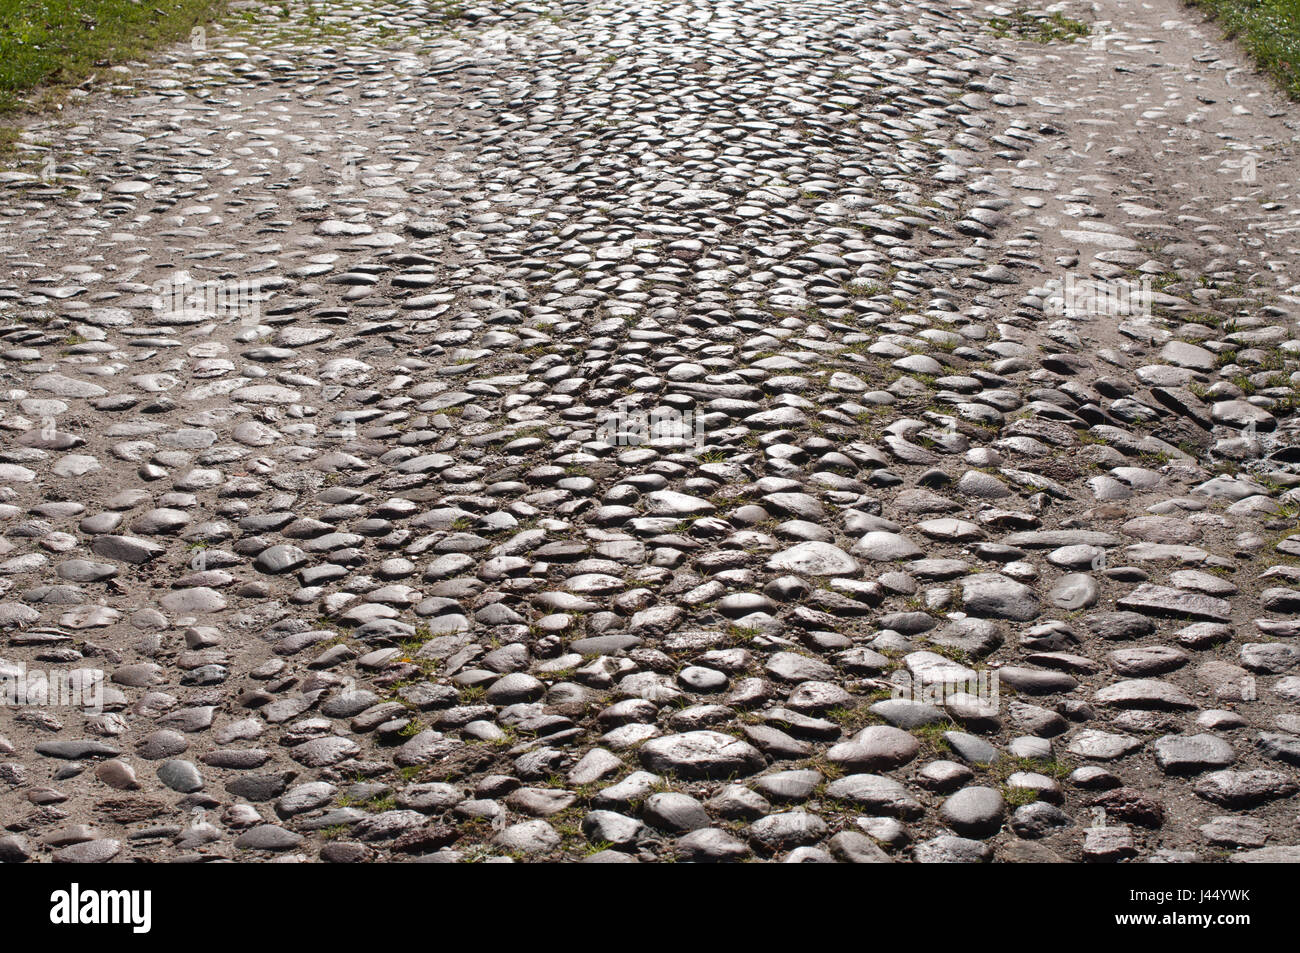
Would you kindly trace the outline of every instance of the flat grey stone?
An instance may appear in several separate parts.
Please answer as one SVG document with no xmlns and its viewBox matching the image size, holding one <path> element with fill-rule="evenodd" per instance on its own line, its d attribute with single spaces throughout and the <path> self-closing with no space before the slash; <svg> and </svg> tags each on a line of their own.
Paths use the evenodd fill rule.
<svg viewBox="0 0 1300 953">
<path fill-rule="evenodd" d="M 980 841 L 949 835 L 942 835 L 917 845 L 913 850 L 913 859 L 918 863 L 983 863 L 991 861 L 994 853 L 988 845 Z"/>
<path fill-rule="evenodd" d="M 1168 774 L 1188 774 L 1213 769 L 1225 768 L 1236 760 L 1231 744 L 1211 734 L 1198 734 L 1189 736 L 1169 735 L 1157 739 L 1153 746 L 1157 765 Z"/>
<path fill-rule="evenodd" d="M 650 771 L 675 773 L 685 778 L 700 779 L 721 779 L 752 774 L 764 766 L 763 756 L 753 746 L 735 737 L 708 730 L 702 730 L 654 738 L 642 745 L 639 751 L 640 760 Z"/>
<path fill-rule="evenodd" d="M 158 766 L 157 773 L 160 780 L 168 787 L 181 793 L 191 793 L 201 790 L 204 786 L 204 781 L 197 767 L 192 763 L 188 761 L 172 759 L 164 762 Z"/>
<path fill-rule="evenodd" d="M 1240 771 L 1223 770 L 1204 775 L 1195 786 L 1195 792 L 1205 799 L 1226 807 L 1241 809 L 1254 807 L 1272 800 L 1291 796 L 1297 792 L 1297 783 L 1286 775 L 1276 771 L 1266 770 Z"/>
<path fill-rule="evenodd" d="M 1150 614 L 1225 623 L 1231 621 L 1231 604 L 1225 600 L 1203 594 L 1149 584 L 1143 584 L 1117 602 L 1121 608 Z"/>
<path fill-rule="evenodd" d="M 923 812 L 921 804 L 910 794 L 905 786 L 894 779 L 872 774 L 852 774 L 836 780 L 827 785 L 826 792 L 828 797 L 849 801 L 859 808 L 869 813 L 908 819 L 920 817 Z"/>
<path fill-rule="evenodd" d="M 284 828 L 274 825 L 264 824 L 252 828 L 235 839 L 234 845 L 237 850 L 278 851 L 290 850 L 300 845 L 303 841 L 302 836 Z"/>
<path fill-rule="evenodd" d="M 979 838 L 991 836 L 1001 828 L 1006 808 L 1002 795 L 998 791 L 988 787 L 972 786 L 960 790 L 944 801 L 940 813 L 945 823 L 960 835 Z"/>
<path fill-rule="evenodd" d="M 853 576 L 858 574 L 860 567 L 857 561 L 842 550 L 828 543 L 812 541 L 799 544 L 770 557 L 767 564 L 769 570 L 792 573 L 805 576 Z"/>
<path fill-rule="evenodd" d="M 976 616 L 1005 619 L 1024 622 L 1033 620 L 1039 615 L 1040 605 L 1036 594 L 1032 589 L 1003 575 L 991 573 L 986 573 L 967 577 L 962 580 L 962 605 L 965 610 Z"/>
</svg>

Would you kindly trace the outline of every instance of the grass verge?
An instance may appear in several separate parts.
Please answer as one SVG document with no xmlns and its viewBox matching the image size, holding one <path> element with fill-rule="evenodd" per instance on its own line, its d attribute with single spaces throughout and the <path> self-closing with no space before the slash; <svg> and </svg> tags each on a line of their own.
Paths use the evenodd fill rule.
<svg viewBox="0 0 1300 953">
<path fill-rule="evenodd" d="M 142 57 L 155 48 L 190 37 L 192 29 L 206 23 L 222 12 L 227 0 L 0 0 L 0 119 L 60 102 L 68 89 L 84 83 L 106 68 Z"/>
<path fill-rule="evenodd" d="M 1189 4 L 1210 14 L 1223 26 L 1229 37 L 1238 40 L 1255 59 L 1260 69 L 1275 79 L 1292 98 L 1300 100 L 1300 3 L 1295 0 L 1188 0 Z"/>
</svg>

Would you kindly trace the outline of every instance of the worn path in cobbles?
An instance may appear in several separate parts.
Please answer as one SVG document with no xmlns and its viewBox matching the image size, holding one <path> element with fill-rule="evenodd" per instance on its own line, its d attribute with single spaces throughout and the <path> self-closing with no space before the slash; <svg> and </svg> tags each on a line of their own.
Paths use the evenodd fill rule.
<svg viewBox="0 0 1300 953">
<path fill-rule="evenodd" d="M 474 5 L 450 20 L 436 3 L 318 5 L 202 36 L 27 132 L 29 171 L 0 174 L 0 671 L 11 697 L 0 713 L 0 860 L 250 859 L 952 861 L 1297 859 L 1300 761 L 1300 460 L 1293 375 L 1300 367 L 1300 113 L 1255 76 L 1216 29 L 1173 2 L 1078 4 L 1091 36 L 1047 45 L 996 33 L 992 9 L 961 2 L 618 2 Z M 86 697 L 38 705 L 42 678 Z"/>
</svg>

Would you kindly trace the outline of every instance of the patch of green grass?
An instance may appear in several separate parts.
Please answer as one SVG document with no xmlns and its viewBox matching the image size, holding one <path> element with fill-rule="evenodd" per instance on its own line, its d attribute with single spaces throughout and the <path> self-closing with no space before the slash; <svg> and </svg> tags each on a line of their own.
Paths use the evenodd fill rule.
<svg viewBox="0 0 1300 953">
<path fill-rule="evenodd" d="M 884 720 L 870 711 L 866 704 L 854 707 L 834 707 L 825 713 L 827 718 L 841 725 L 845 732 L 850 734 L 872 725 L 883 724 Z M 885 693 L 887 698 L 889 693 Z"/>
<path fill-rule="evenodd" d="M 799 764 L 799 769 L 809 769 L 817 771 L 829 781 L 836 780 L 844 776 L 845 772 L 843 766 L 837 763 L 828 761 L 824 755 L 818 755 Z"/>
<path fill-rule="evenodd" d="M 1026 8 L 1016 8 L 1009 17 L 993 17 L 988 24 L 990 30 L 999 38 L 1014 37 L 1045 44 L 1057 41 L 1072 41 L 1077 38 L 1090 35 L 1092 30 L 1089 25 L 1057 12 L 1047 16 L 1031 14 Z"/>
<path fill-rule="evenodd" d="M 503 748 L 513 747 L 518 741 L 518 737 L 514 728 L 509 726 L 503 726 L 501 735 L 491 740 L 490 744 L 496 747 Z"/>
<path fill-rule="evenodd" d="M 926 747 L 930 753 L 941 755 L 950 751 L 951 747 L 947 739 L 943 737 L 946 732 L 953 730 L 956 726 L 950 722 L 941 722 L 923 725 L 911 729 L 911 733 Z"/>
<path fill-rule="evenodd" d="M 165 3 L 134 2 L 130 0 L 0 0 L 0 116 L 23 109 L 25 95 L 39 88 L 37 99 L 57 96 L 60 88 L 73 87 L 112 65 L 139 59 L 152 49 L 189 37 L 192 29 L 210 21 L 224 10 L 227 0 L 169 0 Z"/>
<path fill-rule="evenodd" d="M 848 285 L 846 290 L 850 293 L 858 296 L 867 297 L 871 297 L 883 293 L 887 290 L 886 286 L 878 282 L 869 281 L 857 279 Z"/>
<path fill-rule="evenodd" d="M 1203 10 L 1220 22 L 1229 38 L 1237 39 L 1256 60 L 1261 69 L 1275 79 L 1293 98 L 1300 99 L 1300 8 L 1294 0 L 1188 0 L 1189 4 Z"/>
<path fill-rule="evenodd" d="M 1037 792 L 1029 788 L 1014 788 L 1007 786 L 1003 786 L 1002 791 L 1003 797 L 1007 804 L 1013 807 L 1017 807 L 1033 803 L 1037 798 Z"/>
<path fill-rule="evenodd" d="M 357 799 L 342 793 L 337 799 L 337 804 L 341 807 L 354 807 L 374 813 L 379 813 L 397 808 L 395 797 L 391 794 L 379 794 L 369 798 Z"/>
<path fill-rule="evenodd" d="M 1062 780 L 1074 770 L 1075 764 L 1069 760 L 1030 758 L 1003 758 L 985 768 L 995 781 L 1004 782 L 1014 773 L 1023 772 L 1040 774 L 1058 781 Z"/>
<path fill-rule="evenodd" d="M 728 643 L 734 646 L 742 645 L 762 635 L 762 630 L 757 628 L 730 625 L 728 628 Z"/>
<path fill-rule="evenodd" d="M 466 8 L 463 4 L 454 0 L 434 0 L 428 4 L 437 10 L 444 21 L 457 20 L 465 19 L 466 15 Z"/>
<path fill-rule="evenodd" d="M 949 646 L 936 643 L 928 643 L 927 648 L 934 653 L 942 656 L 962 665 L 975 665 L 974 661 L 965 650 L 954 646 Z M 921 609 L 921 611 L 933 611 L 931 610 Z"/>
</svg>

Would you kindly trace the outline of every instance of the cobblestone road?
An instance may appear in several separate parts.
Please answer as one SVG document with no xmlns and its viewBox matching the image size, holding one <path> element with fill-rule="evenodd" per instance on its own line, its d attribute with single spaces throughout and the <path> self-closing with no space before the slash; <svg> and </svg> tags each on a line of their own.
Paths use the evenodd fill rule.
<svg viewBox="0 0 1300 953">
<path fill-rule="evenodd" d="M 1300 117 L 1201 16 L 1170 0 L 1066 4 L 1089 35 L 1039 44 L 976 3 L 835 0 L 537 3 L 256 5 L 28 129 L 24 170 L 0 176 L 0 687 L 0 860 L 277 859 L 906 862 L 1300 859 L 1300 443 L 1296 440 L 1300 346 Z"/>
</svg>

